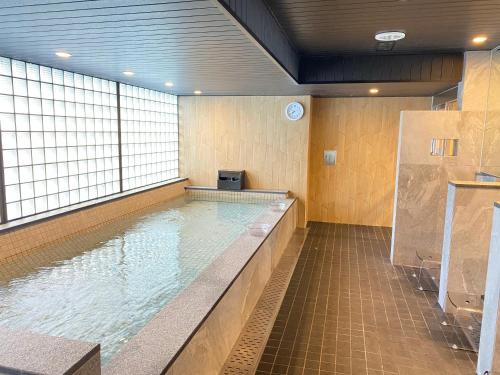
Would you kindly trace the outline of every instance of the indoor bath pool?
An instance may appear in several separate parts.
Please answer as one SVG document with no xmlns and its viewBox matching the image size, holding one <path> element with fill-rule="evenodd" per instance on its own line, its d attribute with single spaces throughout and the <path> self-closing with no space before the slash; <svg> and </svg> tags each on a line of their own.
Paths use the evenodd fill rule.
<svg viewBox="0 0 500 375">
<path fill-rule="evenodd" d="M 0 325 L 17 330 L 22 330 L 79 340 L 100 343 L 102 360 L 105 364 L 123 345 L 143 327 L 166 305 L 184 289 L 258 218 L 269 207 L 269 203 L 237 203 L 189 200 L 180 199 L 151 209 L 68 240 L 7 264 L 0 266 Z"/>
</svg>

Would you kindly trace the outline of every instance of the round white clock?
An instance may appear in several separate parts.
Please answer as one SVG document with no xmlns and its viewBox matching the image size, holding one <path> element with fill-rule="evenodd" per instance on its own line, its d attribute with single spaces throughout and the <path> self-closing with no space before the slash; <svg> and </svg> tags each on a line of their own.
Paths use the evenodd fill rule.
<svg viewBox="0 0 500 375">
<path fill-rule="evenodd" d="M 292 121 L 296 121 L 302 118 L 304 114 L 304 108 L 302 104 L 298 102 L 291 102 L 286 106 L 285 113 L 287 118 Z"/>
</svg>

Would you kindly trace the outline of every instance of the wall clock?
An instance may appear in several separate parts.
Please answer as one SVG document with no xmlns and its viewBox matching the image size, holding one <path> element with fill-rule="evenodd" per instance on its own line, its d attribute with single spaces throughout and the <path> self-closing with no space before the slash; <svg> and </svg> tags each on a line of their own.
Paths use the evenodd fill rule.
<svg viewBox="0 0 500 375">
<path fill-rule="evenodd" d="M 287 119 L 288 119 L 292 121 L 296 121 L 302 118 L 304 114 L 304 108 L 302 104 L 298 102 L 290 102 L 286 107 L 285 112 Z"/>
</svg>

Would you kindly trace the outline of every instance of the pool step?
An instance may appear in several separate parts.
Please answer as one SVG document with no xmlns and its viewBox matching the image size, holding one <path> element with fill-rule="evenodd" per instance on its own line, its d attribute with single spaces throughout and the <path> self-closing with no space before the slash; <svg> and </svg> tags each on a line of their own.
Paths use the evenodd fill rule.
<svg viewBox="0 0 500 375">
<path fill-rule="evenodd" d="M 222 370 L 220 375 L 249 375 L 255 373 L 270 334 L 283 300 L 298 259 L 307 234 L 307 229 L 296 229 L 281 259 L 266 286 L 257 304 L 249 318 L 236 343 L 228 357 Z"/>
</svg>

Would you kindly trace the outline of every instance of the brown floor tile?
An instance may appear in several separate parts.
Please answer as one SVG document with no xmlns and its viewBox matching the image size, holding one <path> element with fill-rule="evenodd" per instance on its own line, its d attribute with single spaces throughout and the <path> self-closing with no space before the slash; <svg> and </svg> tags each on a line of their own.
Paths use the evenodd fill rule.
<svg viewBox="0 0 500 375">
<path fill-rule="evenodd" d="M 420 292 L 415 289 L 412 269 L 392 266 L 389 259 L 390 228 L 318 223 L 312 223 L 295 271 L 258 370 L 260 374 L 311 374 L 320 375 L 349 374 L 394 375 L 473 374 L 477 358 L 474 353 L 453 350 L 449 348 L 450 343 L 464 339 L 463 333 L 441 325 L 446 316 L 438 307 L 435 293 Z"/>
</svg>

